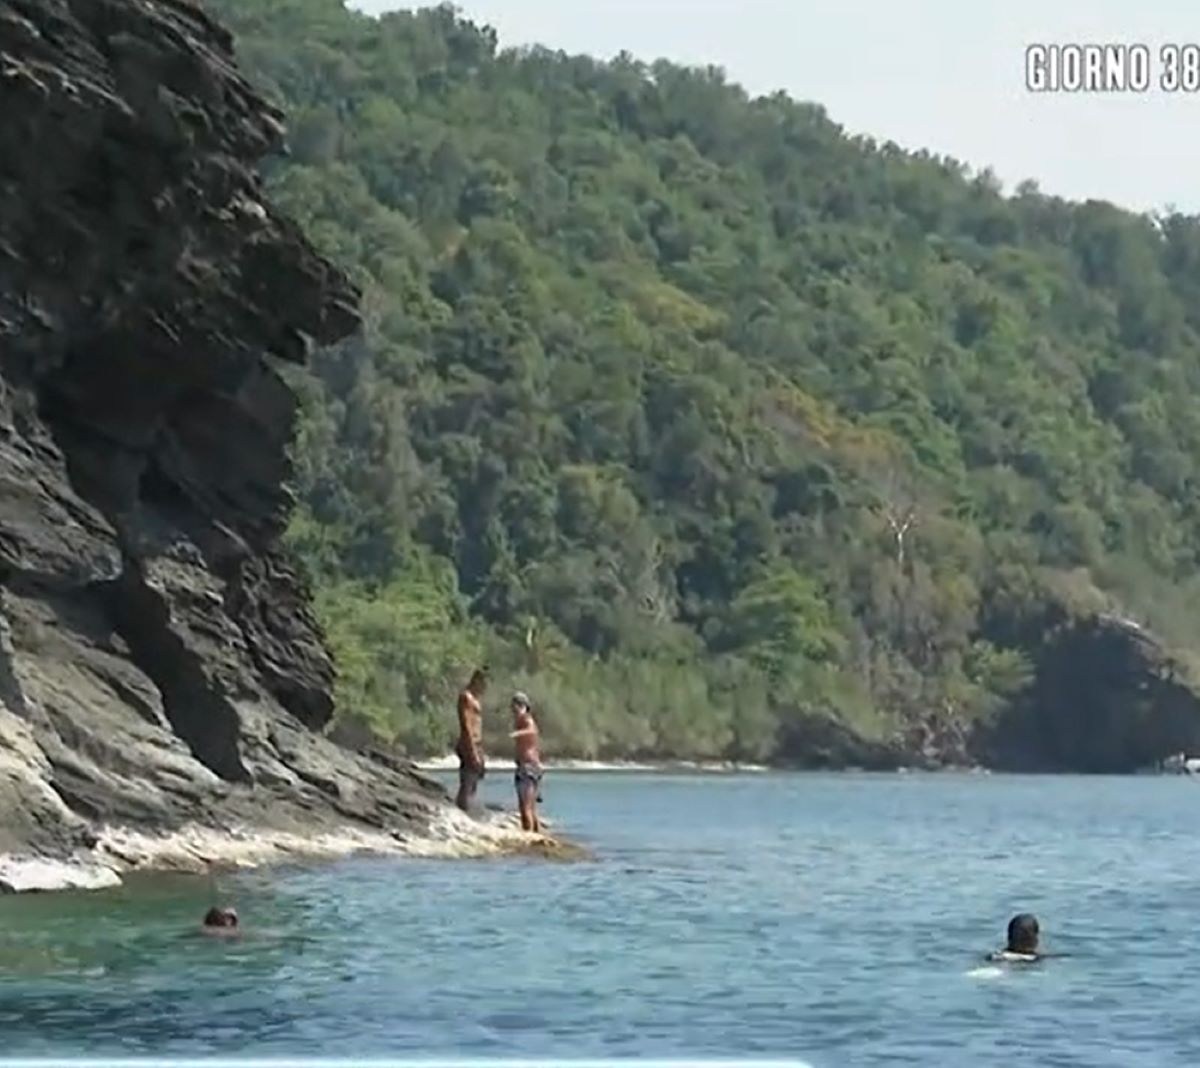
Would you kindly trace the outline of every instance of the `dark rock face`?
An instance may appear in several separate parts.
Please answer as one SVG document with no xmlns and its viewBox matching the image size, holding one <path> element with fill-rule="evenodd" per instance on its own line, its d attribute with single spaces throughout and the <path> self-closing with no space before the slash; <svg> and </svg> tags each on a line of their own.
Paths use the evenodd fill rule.
<svg viewBox="0 0 1200 1068">
<path fill-rule="evenodd" d="M 922 764 L 920 756 L 899 742 L 890 744 L 862 738 L 846 725 L 826 716 L 797 713 L 790 720 L 780 743 L 785 762 L 790 767 L 815 770 L 838 770 L 853 768 L 869 771 L 888 771 L 907 766 Z"/>
<path fill-rule="evenodd" d="M 1200 756 L 1200 685 L 1192 668 L 1169 653 L 1158 637 L 1134 623 L 1113 615 L 1058 615 L 1041 631 L 1024 636 L 1033 649 L 1035 673 L 1030 687 L 991 719 L 968 724 L 934 710 L 894 737 L 882 740 L 863 738 L 845 725 L 815 714 L 794 715 L 782 740 L 787 764 L 805 768 L 857 768 L 880 771 L 904 767 L 925 770 L 979 766 L 1005 771 L 1120 774 L 1152 769 L 1178 754 Z"/>
<path fill-rule="evenodd" d="M 1035 681 L 1029 693 L 973 739 L 972 746 L 981 761 L 1003 769 L 1105 773 L 1126 773 L 1150 767 L 1177 753 L 1200 754 L 1200 697 L 1184 666 L 1175 660 L 1152 634 L 1134 624 L 1110 615 L 1076 620 L 1062 626 L 1044 644 L 1037 660 Z"/>
<path fill-rule="evenodd" d="M 254 164 L 280 143 L 280 121 L 232 67 L 230 36 L 188 0 L 0 0 L 0 477 L 0 848 L 51 852 L 89 844 L 99 826 L 112 823 L 167 829 L 192 820 L 268 819 L 306 826 L 322 819 L 350 818 L 385 827 L 416 818 L 438 793 L 407 772 L 352 756 L 318 735 L 330 717 L 333 672 L 301 581 L 275 546 L 291 504 L 284 487 L 296 403 L 275 368 L 355 330 L 357 294 L 262 198 Z"/>
</svg>

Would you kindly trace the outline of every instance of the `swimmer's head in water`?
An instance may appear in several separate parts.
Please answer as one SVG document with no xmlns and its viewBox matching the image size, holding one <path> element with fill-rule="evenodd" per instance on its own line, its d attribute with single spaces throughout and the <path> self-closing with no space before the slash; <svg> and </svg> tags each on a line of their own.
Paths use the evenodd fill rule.
<svg viewBox="0 0 1200 1068">
<path fill-rule="evenodd" d="M 214 906 L 207 911 L 203 922 L 205 927 L 217 927 L 236 928 L 238 924 L 238 918 L 235 908 L 219 908 Z"/>
<path fill-rule="evenodd" d="M 1035 953 L 1038 948 L 1040 931 L 1038 921 L 1034 915 L 1026 913 L 1015 915 L 1010 921 L 1007 930 L 1007 951 L 1015 953 Z"/>
</svg>

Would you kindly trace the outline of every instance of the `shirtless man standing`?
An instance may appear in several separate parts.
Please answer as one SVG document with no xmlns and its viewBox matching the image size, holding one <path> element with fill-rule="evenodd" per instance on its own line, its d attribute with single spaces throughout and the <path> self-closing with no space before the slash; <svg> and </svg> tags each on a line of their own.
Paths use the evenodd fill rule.
<svg viewBox="0 0 1200 1068">
<path fill-rule="evenodd" d="M 514 740 L 515 780 L 522 830 L 540 833 L 540 822 L 537 812 L 537 804 L 540 799 L 540 784 L 543 773 L 540 754 L 538 726 L 534 718 L 528 697 L 519 691 L 512 699 L 513 720 L 515 729 L 510 735 Z"/>
<path fill-rule="evenodd" d="M 486 689 L 487 679 L 487 668 L 480 668 L 474 671 L 465 689 L 459 695 L 457 705 L 459 734 L 456 751 L 460 761 L 459 786 L 456 803 L 461 810 L 468 813 L 480 782 L 485 774 L 485 764 L 482 743 L 482 697 Z"/>
</svg>

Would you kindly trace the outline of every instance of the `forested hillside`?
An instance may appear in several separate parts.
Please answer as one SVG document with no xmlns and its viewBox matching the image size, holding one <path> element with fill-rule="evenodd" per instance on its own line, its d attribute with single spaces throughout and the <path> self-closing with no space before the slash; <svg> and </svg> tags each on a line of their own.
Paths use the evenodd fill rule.
<svg viewBox="0 0 1200 1068">
<path fill-rule="evenodd" d="M 475 662 L 489 661 L 502 687 L 518 680 L 542 709 L 548 747 L 555 755 L 790 759 L 835 734 L 960 755 L 972 728 L 1024 699 L 1046 640 L 1064 621 L 1110 611 L 1149 626 L 1177 647 L 1194 644 L 1200 445 L 1200 222 L 1189 217 L 1144 218 L 1101 203 L 1071 204 L 1024 186 L 1006 198 L 989 174 L 845 133 L 820 107 L 779 96 L 753 99 L 718 72 L 622 58 L 610 64 L 541 50 L 499 51 L 494 33 L 445 8 L 368 19 L 331 0 L 208 0 L 237 34 L 242 65 L 287 109 L 293 153 L 270 172 L 271 196 L 364 285 L 366 335 L 320 355 L 301 384 L 306 410 L 296 449 L 300 501 L 291 537 L 314 577 L 320 614 L 340 663 L 340 715 L 361 718 L 414 753 L 444 751 L 452 729 L 452 692 Z"/>
</svg>

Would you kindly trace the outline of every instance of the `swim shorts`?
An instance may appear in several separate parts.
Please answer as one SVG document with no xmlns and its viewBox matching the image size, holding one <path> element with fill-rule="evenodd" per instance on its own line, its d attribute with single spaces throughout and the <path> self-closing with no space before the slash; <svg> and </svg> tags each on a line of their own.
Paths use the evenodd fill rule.
<svg viewBox="0 0 1200 1068">
<path fill-rule="evenodd" d="M 519 791 L 525 784 L 531 786 L 537 791 L 539 803 L 542 799 L 540 786 L 543 774 L 543 770 L 540 765 L 532 763 L 521 763 L 516 766 L 514 777 L 514 783 Z"/>
</svg>

